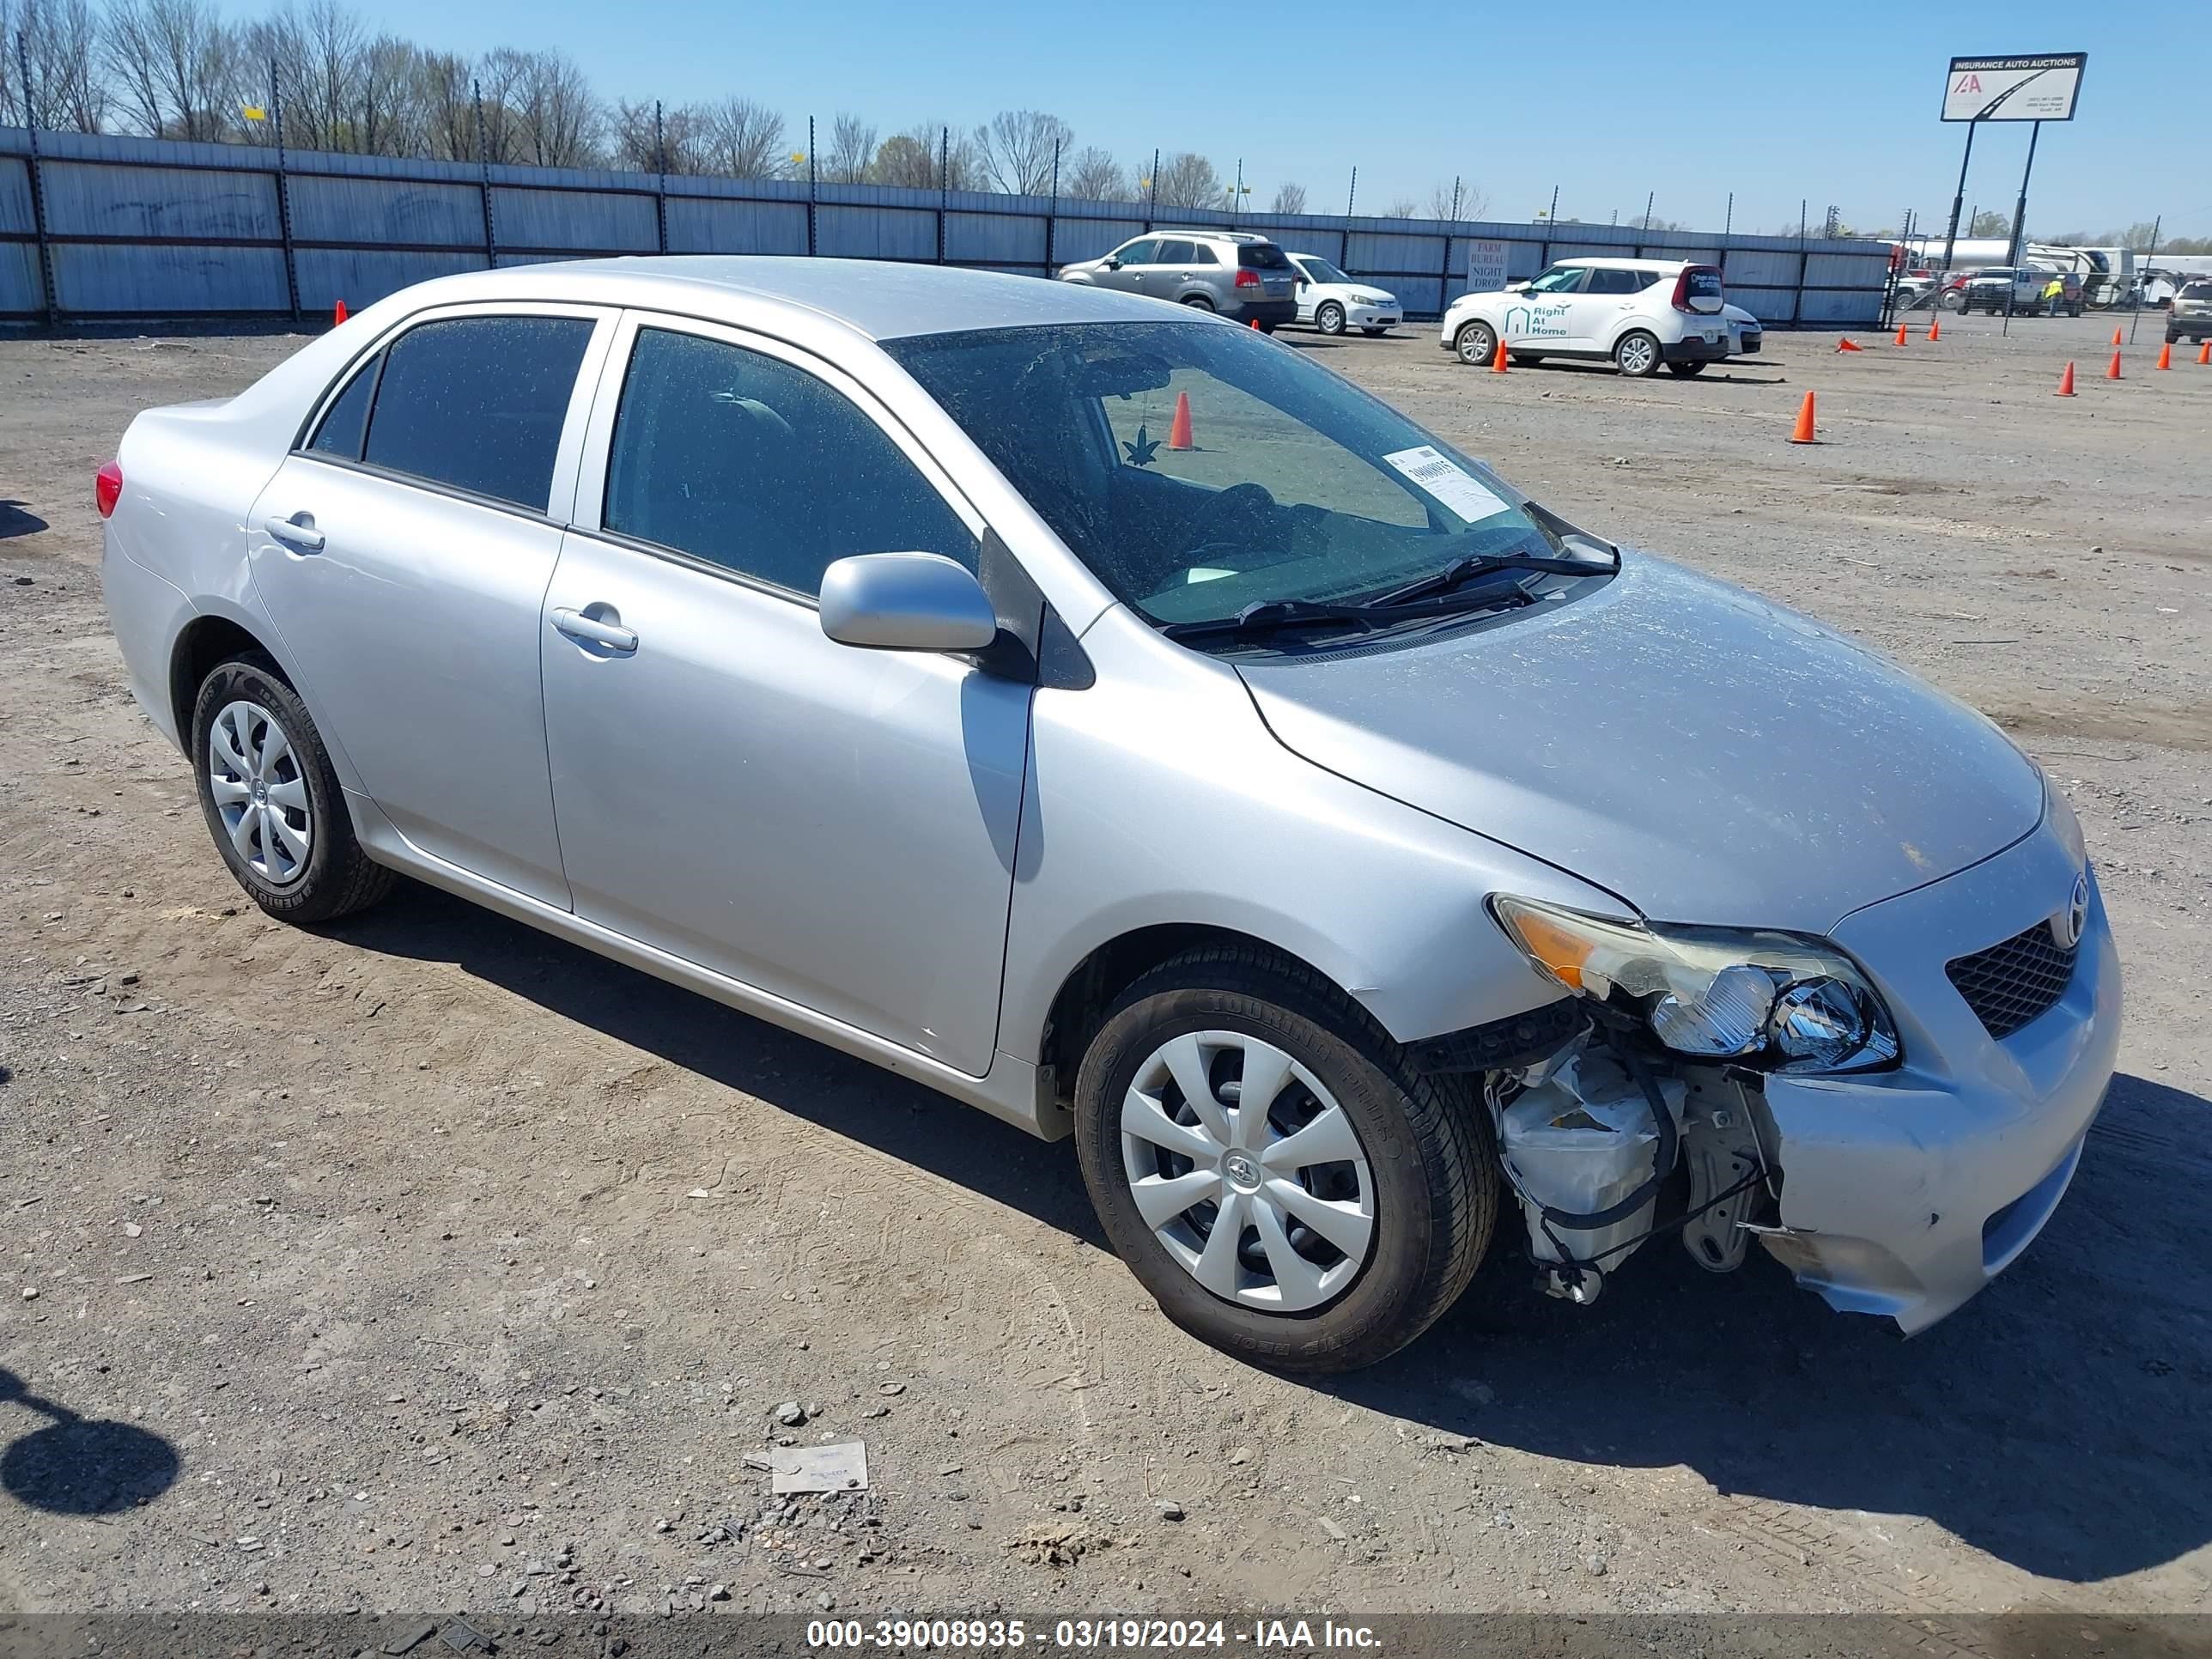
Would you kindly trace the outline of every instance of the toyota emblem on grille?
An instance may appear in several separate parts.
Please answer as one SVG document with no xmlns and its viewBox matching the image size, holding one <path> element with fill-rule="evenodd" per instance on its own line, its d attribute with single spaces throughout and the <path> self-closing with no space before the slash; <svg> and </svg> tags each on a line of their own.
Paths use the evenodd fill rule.
<svg viewBox="0 0 2212 1659">
<path fill-rule="evenodd" d="M 2076 877 L 2067 908 L 2051 917 L 2050 927 L 2053 939 L 2061 949 L 2071 950 L 2078 944 L 2085 927 L 2089 898 L 2088 878 L 2085 872 Z"/>
</svg>

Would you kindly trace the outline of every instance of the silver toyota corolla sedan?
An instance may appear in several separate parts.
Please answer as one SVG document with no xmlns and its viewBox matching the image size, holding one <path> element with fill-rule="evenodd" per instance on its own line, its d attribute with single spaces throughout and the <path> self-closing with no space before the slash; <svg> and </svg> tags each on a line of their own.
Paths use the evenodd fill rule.
<svg viewBox="0 0 2212 1659">
<path fill-rule="evenodd" d="M 1440 1317 L 1491 1249 L 1516 1249 L 1550 1292 L 1585 1303 L 1656 1237 L 1725 1272 L 1756 1242 L 1836 1307 L 1929 1326 L 2014 1261 L 2059 1204 L 2114 1066 L 2121 998 L 2114 945 L 2075 817 L 2044 775 L 1987 720 L 1825 627 L 1648 554 L 1604 543 L 1290 347 L 1161 301 L 990 273 L 822 260 L 690 258 L 549 264 L 436 280 L 369 307 L 234 398 L 143 413 L 100 479 L 107 601 L 137 700 L 189 757 L 216 851 L 264 911 L 314 925 L 369 904 L 402 872 L 909 1076 L 1076 1151 L 1105 1231 L 1168 1315 L 1200 1338 L 1269 1366 L 1326 1371 L 1375 1362 Z"/>
</svg>

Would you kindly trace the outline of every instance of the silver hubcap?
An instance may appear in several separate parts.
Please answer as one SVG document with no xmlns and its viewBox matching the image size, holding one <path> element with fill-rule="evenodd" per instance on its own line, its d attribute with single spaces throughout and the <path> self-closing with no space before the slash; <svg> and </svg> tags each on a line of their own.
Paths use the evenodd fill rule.
<svg viewBox="0 0 2212 1659">
<path fill-rule="evenodd" d="M 1654 362 L 1656 348 L 1648 338 L 1637 335 L 1622 343 L 1618 351 L 1618 361 L 1620 368 L 1632 375 L 1649 371 Z"/>
<path fill-rule="evenodd" d="M 1480 363 L 1486 362 L 1494 354 L 1494 340 L 1486 331 L 1480 328 L 1471 328 L 1462 331 L 1460 339 L 1460 354 L 1466 362 Z"/>
<path fill-rule="evenodd" d="M 224 830 L 236 854 L 260 878 L 275 886 L 289 885 L 304 874 L 312 848 L 313 825 L 304 775 L 287 736 L 271 713 L 257 703 L 240 700 L 225 705 L 215 717 L 209 732 L 207 763 L 210 790 Z"/>
<path fill-rule="evenodd" d="M 1121 1109 L 1125 1174 L 1138 1209 L 1164 1249 L 1209 1291 L 1225 1300 L 1279 1314 L 1303 1311 L 1328 1302 L 1350 1285 L 1371 1251 L 1375 1231 L 1375 1196 L 1370 1166 L 1350 1118 L 1316 1077 L 1281 1049 L 1243 1033 L 1215 1030 L 1180 1035 L 1161 1046 L 1139 1066 Z"/>
<path fill-rule="evenodd" d="M 1333 305 L 1328 305 L 1322 308 L 1319 317 L 1320 328 L 1324 333 L 1334 334 L 1341 331 L 1345 325 L 1345 315 L 1341 309 Z"/>
</svg>

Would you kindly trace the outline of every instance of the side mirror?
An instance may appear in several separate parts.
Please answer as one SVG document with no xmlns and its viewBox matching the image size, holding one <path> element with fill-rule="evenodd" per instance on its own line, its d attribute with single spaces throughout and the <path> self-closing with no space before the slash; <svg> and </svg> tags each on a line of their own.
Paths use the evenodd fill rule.
<svg viewBox="0 0 2212 1659">
<path fill-rule="evenodd" d="M 1116 270 L 1121 267 L 1122 261 L 1115 257 L 1109 256 L 1102 260 L 1102 268 L 1109 270 Z"/>
<path fill-rule="evenodd" d="M 939 554 L 915 551 L 868 554 L 845 557 L 832 562 L 824 572 L 819 595 L 819 619 L 824 635 L 841 643 L 866 648 L 940 652 L 980 651 L 992 645 L 1000 631 L 995 612 L 977 577 L 957 562 Z"/>
</svg>

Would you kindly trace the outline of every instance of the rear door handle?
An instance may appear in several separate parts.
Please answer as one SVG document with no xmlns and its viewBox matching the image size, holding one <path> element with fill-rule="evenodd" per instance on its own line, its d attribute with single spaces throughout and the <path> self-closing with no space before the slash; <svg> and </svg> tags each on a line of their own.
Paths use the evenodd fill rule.
<svg viewBox="0 0 2212 1659">
<path fill-rule="evenodd" d="M 551 612 L 553 625 L 565 635 L 580 641 L 599 645 L 610 650 L 623 653 L 635 652 L 639 643 L 635 631 L 571 609 L 557 608 Z"/>
<path fill-rule="evenodd" d="M 304 553 L 319 553 L 325 546 L 325 537 L 316 526 L 313 514 L 303 511 L 287 518 L 272 514 L 264 520 L 264 528 L 270 537 L 293 550 Z"/>
</svg>

